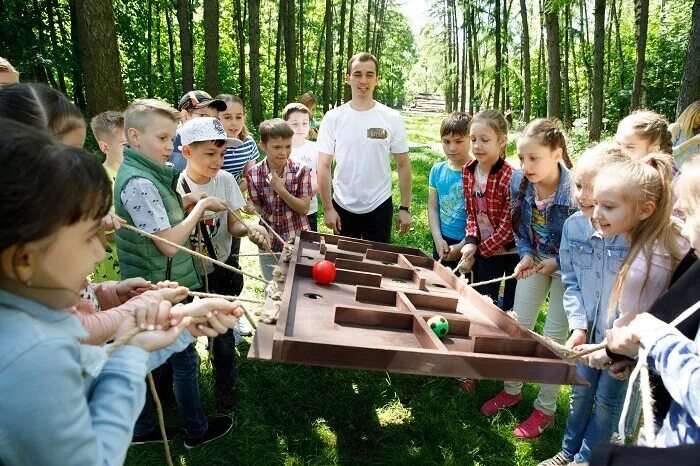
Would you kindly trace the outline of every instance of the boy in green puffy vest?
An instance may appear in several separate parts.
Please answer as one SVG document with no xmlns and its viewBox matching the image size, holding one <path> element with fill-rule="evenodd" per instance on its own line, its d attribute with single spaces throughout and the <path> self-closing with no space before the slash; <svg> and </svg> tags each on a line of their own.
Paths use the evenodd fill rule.
<svg viewBox="0 0 700 466">
<path fill-rule="evenodd" d="M 125 219 L 129 224 L 180 245 L 190 248 L 189 236 L 206 211 L 218 212 L 228 209 L 220 199 L 196 194 L 180 197 L 176 190 L 179 172 L 166 164 L 172 150 L 179 114 L 173 107 L 154 99 L 141 99 L 133 102 L 124 113 L 124 123 L 128 145 L 124 150 L 124 159 L 116 178 L 114 196 L 116 214 Z M 199 289 L 201 285 L 192 256 L 172 246 L 157 242 L 123 228 L 115 231 L 122 278 L 142 277 L 154 283 L 164 280 L 172 280 L 191 289 Z M 186 349 L 169 357 L 179 411 L 185 427 L 185 447 L 191 448 L 223 436 L 232 427 L 232 418 L 225 416 L 209 419 L 204 414 L 199 390 L 198 375 L 199 359 L 193 344 Z M 146 404 L 134 428 L 134 443 L 156 441 L 160 436 L 156 425 L 152 399 L 147 395 Z"/>
</svg>

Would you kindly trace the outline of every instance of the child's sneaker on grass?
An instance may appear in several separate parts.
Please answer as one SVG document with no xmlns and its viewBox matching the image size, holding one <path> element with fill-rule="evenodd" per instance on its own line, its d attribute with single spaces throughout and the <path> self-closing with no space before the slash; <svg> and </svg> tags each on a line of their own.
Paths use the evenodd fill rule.
<svg viewBox="0 0 700 466">
<path fill-rule="evenodd" d="M 215 440 L 227 434 L 231 430 L 233 423 L 232 417 L 227 416 L 221 416 L 209 419 L 207 431 L 201 436 L 194 437 L 194 436 L 185 435 L 184 443 L 185 449 L 191 449 Z"/>
<path fill-rule="evenodd" d="M 458 385 L 459 389 L 465 392 L 474 392 L 476 387 L 476 380 L 471 378 L 458 378 Z"/>
<path fill-rule="evenodd" d="M 568 466 L 572 461 L 566 458 L 562 450 L 553 457 L 539 463 L 538 466 Z"/>
<path fill-rule="evenodd" d="M 524 439 L 532 439 L 537 438 L 549 427 L 554 424 L 556 419 L 555 416 L 549 416 L 537 409 L 534 409 L 530 417 L 514 429 L 514 435 L 519 438 Z"/>
<path fill-rule="evenodd" d="M 482 414 L 489 416 L 494 414 L 501 409 L 516 406 L 522 399 L 522 394 L 513 395 L 509 394 L 504 391 L 500 391 L 495 397 L 483 404 L 480 410 Z"/>
<path fill-rule="evenodd" d="M 152 443 L 163 442 L 163 438 L 160 430 L 161 429 L 157 428 L 149 434 L 141 435 L 133 434 L 131 445 L 137 445 L 148 444 Z M 166 434 L 169 441 L 180 435 L 183 432 L 179 429 L 177 429 L 166 427 Z"/>
</svg>

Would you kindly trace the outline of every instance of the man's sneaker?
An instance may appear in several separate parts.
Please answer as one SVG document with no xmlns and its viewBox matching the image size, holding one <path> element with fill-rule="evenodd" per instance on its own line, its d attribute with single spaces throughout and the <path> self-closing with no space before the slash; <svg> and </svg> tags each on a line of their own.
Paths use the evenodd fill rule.
<svg viewBox="0 0 700 466">
<path fill-rule="evenodd" d="M 467 392 L 474 392 L 476 387 L 476 381 L 475 379 L 467 378 L 458 378 L 458 386 L 462 391 Z"/>
<path fill-rule="evenodd" d="M 227 434 L 231 430 L 233 423 L 232 417 L 227 416 L 221 416 L 209 419 L 207 431 L 203 435 L 195 437 L 185 434 L 184 445 L 186 449 L 191 449 L 215 440 Z"/>
<path fill-rule="evenodd" d="M 241 316 L 238 321 L 238 330 L 241 336 L 251 336 L 253 333 L 253 329 L 252 325 L 248 322 L 247 318 L 243 316 Z"/>
<path fill-rule="evenodd" d="M 131 445 L 139 445 L 152 443 L 163 442 L 163 438 L 159 428 L 157 428 L 149 434 L 143 435 L 133 435 Z M 173 429 L 169 427 L 166 427 L 166 434 L 169 441 L 181 434 L 181 429 Z"/>
<path fill-rule="evenodd" d="M 522 394 L 513 395 L 509 394 L 504 391 L 500 391 L 495 397 L 483 404 L 480 410 L 482 414 L 489 416 L 494 414 L 501 409 L 516 406 L 522 399 Z"/>
<path fill-rule="evenodd" d="M 532 439 L 537 438 L 549 427 L 554 424 L 556 419 L 555 416 L 549 416 L 537 409 L 534 409 L 530 417 L 514 429 L 514 435 L 519 438 L 524 439 Z"/>
<path fill-rule="evenodd" d="M 538 466 L 568 466 L 571 462 L 571 460 L 567 459 L 562 450 L 553 457 L 539 463 Z"/>
</svg>

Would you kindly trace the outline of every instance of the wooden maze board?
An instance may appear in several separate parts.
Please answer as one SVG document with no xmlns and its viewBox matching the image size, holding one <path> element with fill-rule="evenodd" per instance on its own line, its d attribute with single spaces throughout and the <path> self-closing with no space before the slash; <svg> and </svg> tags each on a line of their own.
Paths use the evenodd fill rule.
<svg viewBox="0 0 700 466">
<path fill-rule="evenodd" d="M 248 354 L 249 358 L 282 362 L 437 376 L 466 377 L 481 379 L 533 381 L 544 383 L 578 384 L 575 365 L 562 359 L 533 337 L 514 320 L 446 268 L 417 249 L 305 231 L 296 240 L 291 263 L 280 262 L 287 278 L 281 285 L 282 293 L 281 308 L 276 326 L 260 322 Z M 324 258 L 335 263 L 337 270 L 336 280 L 328 286 L 317 285 L 311 277 L 312 264 Z M 425 322 L 434 315 L 441 315 L 449 321 L 449 334 L 440 340 Z M 265 307 L 273 307 L 269 300 Z"/>
</svg>

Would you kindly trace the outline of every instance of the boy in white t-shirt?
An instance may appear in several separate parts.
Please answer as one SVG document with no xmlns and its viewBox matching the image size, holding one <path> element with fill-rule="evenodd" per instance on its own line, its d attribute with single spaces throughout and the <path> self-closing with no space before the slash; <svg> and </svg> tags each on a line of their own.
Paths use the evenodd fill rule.
<svg viewBox="0 0 700 466">
<path fill-rule="evenodd" d="M 294 132 L 292 139 L 292 148 L 290 159 L 295 163 L 308 166 L 311 170 L 311 179 L 312 195 L 308 212 L 307 217 L 311 231 L 317 231 L 318 189 L 317 180 L 318 146 L 316 142 L 307 140 L 310 130 L 311 112 L 306 106 L 300 103 L 289 103 L 283 111 L 282 118 L 289 123 Z"/>
<path fill-rule="evenodd" d="M 317 172 L 319 191 L 323 204 L 325 225 L 333 230 L 336 234 L 386 243 L 390 241 L 393 212 L 391 175 L 391 157 L 394 156 L 398 173 L 401 202 L 396 218 L 396 227 L 403 233 L 408 232 L 411 225 L 410 211 L 412 178 L 405 127 L 398 112 L 373 100 L 373 91 L 378 83 L 378 61 L 372 54 L 362 52 L 349 59 L 346 79 L 352 91 L 352 100 L 326 113 L 320 127 L 318 140 L 319 158 Z M 331 199 L 331 165 L 335 157 L 336 164 L 332 182 L 334 192 Z"/>
<path fill-rule="evenodd" d="M 227 145 L 234 146 L 242 144 L 238 139 L 228 138 L 222 124 L 217 118 L 201 117 L 186 122 L 179 131 L 182 143 L 182 154 L 187 164 L 178 181 L 177 191 L 182 195 L 192 192 L 220 199 L 236 212 L 246 204 L 244 198 L 233 175 L 221 169 Z M 259 245 L 269 241 L 267 232 L 263 227 L 256 225 L 249 225 L 250 232 L 236 217 L 227 211 L 206 212 L 199 225 L 190 238 L 192 246 L 200 253 L 211 257 L 210 249 L 218 260 L 238 267 L 238 263 L 231 254 L 231 236 L 241 237 L 248 236 L 250 240 Z M 213 361 L 217 399 L 223 408 L 228 409 L 233 407 L 233 390 L 236 378 L 235 361 L 235 340 L 231 329 L 213 340 Z M 195 268 L 202 278 L 201 282 L 207 284 L 208 292 L 225 295 L 238 295 L 243 287 L 240 275 L 215 267 L 212 263 L 195 260 Z"/>
</svg>

